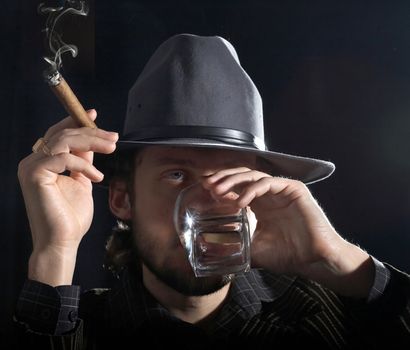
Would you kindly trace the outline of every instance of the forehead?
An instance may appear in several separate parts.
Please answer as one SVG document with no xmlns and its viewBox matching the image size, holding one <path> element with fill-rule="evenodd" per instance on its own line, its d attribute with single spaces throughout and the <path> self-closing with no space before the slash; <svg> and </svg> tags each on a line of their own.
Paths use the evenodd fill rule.
<svg viewBox="0 0 410 350">
<path fill-rule="evenodd" d="M 255 167 L 256 161 L 256 156 L 252 154 L 238 151 L 221 149 L 207 148 L 184 147 L 150 146 L 141 151 L 139 165 L 146 165 L 159 166 L 169 164 L 184 164 L 196 167 L 207 167 L 211 166 L 224 167 L 246 166 L 251 168 Z"/>
</svg>

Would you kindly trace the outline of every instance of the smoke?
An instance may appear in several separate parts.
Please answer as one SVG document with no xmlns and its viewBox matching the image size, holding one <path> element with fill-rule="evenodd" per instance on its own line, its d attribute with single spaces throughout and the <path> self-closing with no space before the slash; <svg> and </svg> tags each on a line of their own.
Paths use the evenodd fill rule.
<svg viewBox="0 0 410 350">
<path fill-rule="evenodd" d="M 78 48 L 73 44 L 68 44 L 63 41 L 61 30 L 61 19 L 67 15 L 72 15 L 87 16 L 89 9 L 86 1 L 76 0 L 58 0 L 60 1 L 53 1 L 62 5 L 60 6 L 49 6 L 43 2 L 38 7 L 38 12 L 43 15 L 47 15 L 46 25 L 43 31 L 46 37 L 47 47 L 50 54 L 44 57 L 45 61 L 49 63 L 53 71 L 58 71 L 62 65 L 62 55 L 68 52 L 74 57 L 76 57 L 78 53 Z"/>
</svg>

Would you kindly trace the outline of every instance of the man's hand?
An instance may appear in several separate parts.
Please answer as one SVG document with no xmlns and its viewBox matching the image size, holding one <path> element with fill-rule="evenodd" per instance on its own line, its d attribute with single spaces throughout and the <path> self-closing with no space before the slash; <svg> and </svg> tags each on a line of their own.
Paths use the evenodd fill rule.
<svg viewBox="0 0 410 350">
<path fill-rule="evenodd" d="M 78 128 L 72 118 L 68 117 L 51 127 L 44 136 L 50 155 L 40 151 L 29 155 L 20 162 L 18 170 L 18 176 L 25 203 L 33 240 L 33 250 L 29 264 L 29 278 L 52 285 L 71 284 L 78 246 L 81 240 L 91 225 L 93 213 L 92 182 L 100 182 L 104 176 L 92 165 L 93 157 L 93 152 L 110 153 L 115 150 L 115 144 L 118 138 L 117 133 L 109 132 L 99 129 L 85 128 Z M 92 120 L 96 119 L 96 112 L 92 110 L 87 113 Z"/>
<path fill-rule="evenodd" d="M 204 180 L 204 186 L 208 188 L 217 196 L 225 196 L 232 192 L 237 193 L 235 201 L 238 207 L 243 208 L 249 206 L 256 216 L 257 224 L 253 235 L 251 248 L 252 266 L 264 268 L 274 273 L 296 274 L 316 281 L 344 295 L 359 297 L 366 297 L 370 289 L 374 276 L 374 267 L 368 254 L 352 244 L 346 241 L 337 233 L 308 189 L 302 182 L 285 178 L 273 177 L 265 173 L 245 168 L 220 170 Z"/>
</svg>

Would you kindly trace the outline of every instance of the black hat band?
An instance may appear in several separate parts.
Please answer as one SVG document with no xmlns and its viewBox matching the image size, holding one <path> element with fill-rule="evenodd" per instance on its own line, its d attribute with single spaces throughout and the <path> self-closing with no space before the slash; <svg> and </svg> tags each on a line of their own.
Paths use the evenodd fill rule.
<svg viewBox="0 0 410 350">
<path fill-rule="evenodd" d="M 159 127 L 142 128 L 137 131 L 125 135 L 122 139 L 124 141 L 131 141 L 148 142 L 169 139 L 189 139 L 193 138 L 198 139 L 207 139 L 221 142 L 232 145 L 238 145 L 261 150 L 266 150 L 264 142 L 259 138 L 249 133 L 243 131 L 220 127 L 198 126 L 163 126 Z"/>
</svg>

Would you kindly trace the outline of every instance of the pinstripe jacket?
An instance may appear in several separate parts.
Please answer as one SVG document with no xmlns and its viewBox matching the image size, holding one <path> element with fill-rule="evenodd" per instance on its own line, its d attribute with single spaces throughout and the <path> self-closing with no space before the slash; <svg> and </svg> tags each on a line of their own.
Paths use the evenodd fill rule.
<svg viewBox="0 0 410 350">
<path fill-rule="evenodd" d="M 163 348 L 175 346 L 179 349 L 201 349 L 220 348 L 273 349 L 292 348 L 296 346 L 323 349 L 410 349 L 410 276 L 385 263 L 391 274 L 390 280 L 382 296 L 369 303 L 364 300 L 355 300 L 341 297 L 313 282 L 288 276 L 276 276 L 260 270 L 256 270 L 237 276 L 232 285 L 228 300 L 206 330 L 175 318 L 153 298 L 137 280 L 130 278 L 131 274 L 124 272 L 118 286 L 111 289 L 93 289 L 82 294 L 79 305 L 79 318 L 72 314 L 68 315 L 75 327 L 58 336 L 44 334 L 30 329 L 26 323 L 16 322 L 20 348 L 59 349 L 96 349 Z M 66 301 L 76 306 L 80 290 L 70 286 L 69 294 L 65 290 Z M 64 312 L 60 305 L 56 305 L 61 319 Z"/>
</svg>

